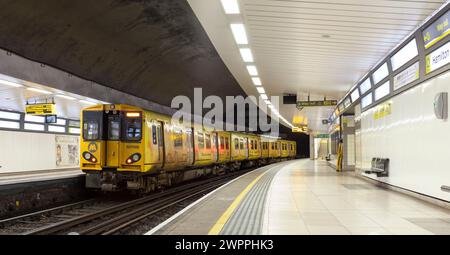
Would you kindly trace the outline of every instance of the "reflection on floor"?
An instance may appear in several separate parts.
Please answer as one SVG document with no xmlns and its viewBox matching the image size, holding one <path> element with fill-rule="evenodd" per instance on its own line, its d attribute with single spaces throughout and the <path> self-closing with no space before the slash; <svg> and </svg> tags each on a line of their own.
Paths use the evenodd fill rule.
<svg viewBox="0 0 450 255">
<path fill-rule="evenodd" d="M 450 210 L 442 208 L 400 193 L 380 188 L 351 175 L 337 173 L 323 161 L 297 160 L 283 167 L 276 175 L 269 191 L 264 215 L 263 234 L 401 234 L 450 234 Z"/>
</svg>

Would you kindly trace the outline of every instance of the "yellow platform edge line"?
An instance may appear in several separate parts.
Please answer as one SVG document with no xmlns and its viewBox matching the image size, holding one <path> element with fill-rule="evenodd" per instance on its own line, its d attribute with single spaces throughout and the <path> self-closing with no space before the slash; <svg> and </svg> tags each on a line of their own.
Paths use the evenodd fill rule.
<svg viewBox="0 0 450 255">
<path fill-rule="evenodd" d="M 208 235 L 218 235 L 221 231 L 235 210 L 242 200 L 251 189 L 266 173 L 272 169 L 272 168 L 261 174 L 250 183 L 235 199 L 232 203 L 227 209 L 221 216 L 213 226 L 208 233 Z"/>
</svg>

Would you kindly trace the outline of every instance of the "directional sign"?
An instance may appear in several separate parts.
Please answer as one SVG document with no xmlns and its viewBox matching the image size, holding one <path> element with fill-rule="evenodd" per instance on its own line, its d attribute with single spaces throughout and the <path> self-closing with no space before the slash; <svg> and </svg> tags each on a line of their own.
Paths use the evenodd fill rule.
<svg viewBox="0 0 450 255">
<path fill-rule="evenodd" d="M 450 11 L 447 11 L 444 15 L 437 20 L 431 25 L 423 31 L 423 35 L 425 47 L 427 49 L 450 34 L 450 26 L 449 22 L 450 16 Z"/>
<path fill-rule="evenodd" d="M 337 100 L 325 100 L 323 101 L 298 101 L 297 103 L 297 107 L 310 107 L 327 106 L 336 106 L 337 104 Z"/>
<path fill-rule="evenodd" d="M 33 115 L 56 115 L 56 109 L 55 104 L 34 104 L 32 105 L 26 105 L 26 114 Z"/>
</svg>

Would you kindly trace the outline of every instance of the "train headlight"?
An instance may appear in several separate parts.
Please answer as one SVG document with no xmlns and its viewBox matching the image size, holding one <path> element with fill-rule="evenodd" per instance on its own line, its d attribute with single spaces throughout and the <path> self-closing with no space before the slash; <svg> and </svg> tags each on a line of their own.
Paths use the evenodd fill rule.
<svg viewBox="0 0 450 255">
<path fill-rule="evenodd" d="M 97 160 L 92 154 L 88 152 L 85 152 L 82 154 L 84 159 L 91 162 L 96 163 L 97 161 Z"/>
<path fill-rule="evenodd" d="M 136 153 L 132 155 L 126 160 L 127 165 L 128 164 L 130 164 L 138 162 L 141 158 L 141 154 L 137 153 Z"/>
</svg>

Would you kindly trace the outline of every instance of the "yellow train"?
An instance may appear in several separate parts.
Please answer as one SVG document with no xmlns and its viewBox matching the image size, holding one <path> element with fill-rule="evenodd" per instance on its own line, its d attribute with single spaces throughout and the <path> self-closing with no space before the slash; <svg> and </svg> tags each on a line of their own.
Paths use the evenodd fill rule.
<svg viewBox="0 0 450 255">
<path fill-rule="evenodd" d="M 196 124 L 176 125 L 172 123 L 171 117 L 132 106 L 112 104 L 108 105 L 98 105 L 82 109 L 81 124 L 80 167 L 86 174 L 86 187 L 105 190 L 132 189 L 146 192 L 209 174 L 218 174 L 222 172 L 235 170 L 244 166 L 261 165 L 280 160 L 296 157 L 296 143 L 292 141 L 281 140 L 247 133 L 219 131 Z"/>
</svg>

